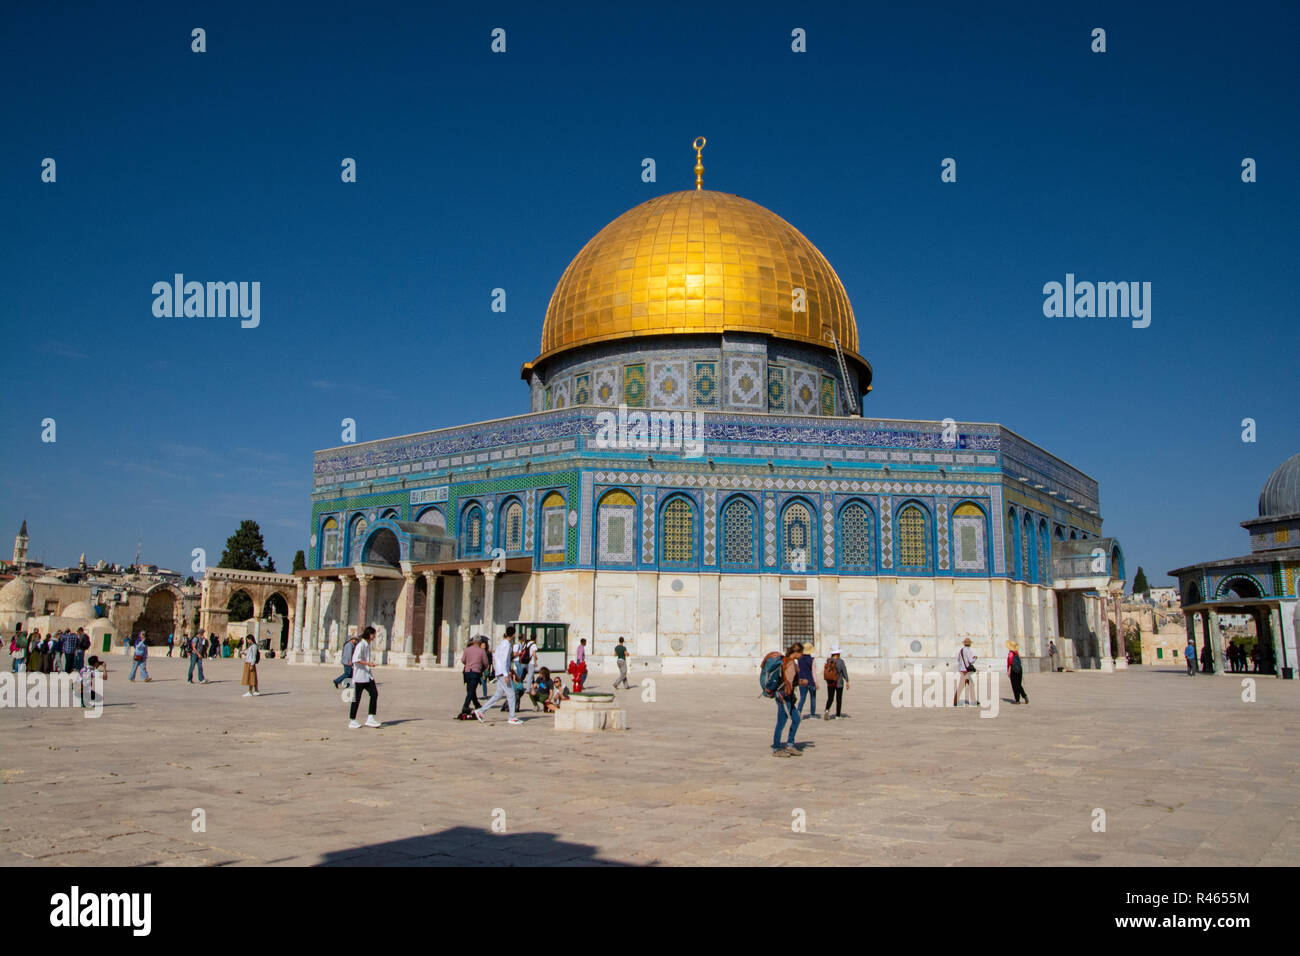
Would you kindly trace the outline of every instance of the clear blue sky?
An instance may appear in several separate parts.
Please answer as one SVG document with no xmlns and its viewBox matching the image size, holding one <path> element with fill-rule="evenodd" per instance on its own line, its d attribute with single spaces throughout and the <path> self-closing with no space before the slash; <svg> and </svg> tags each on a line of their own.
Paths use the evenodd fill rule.
<svg viewBox="0 0 1300 956">
<path fill-rule="evenodd" d="M 186 571 L 192 547 L 205 547 L 212 563 L 241 518 L 257 519 L 281 569 L 307 541 L 312 450 L 339 444 L 341 418 L 356 418 L 362 441 L 526 411 L 519 364 L 536 356 L 547 299 L 566 264 L 591 235 L 631 205 L 692 184 L 692 138 L 708 136 L 706 186 L 746 196 L 787 218 L 825 252 L 846 285 L 875 378 L 868 416 L 999 421 L 1100 480 L 1105 527 L 1156 583 L 1177 565 L 1247 552 L 1246 519 L 1271 468 L 1300 448 L 1297 373 L 1297 5 L 959 4 L 917 6 L 765 4 L 508 5 L 270 4 L 8 5 L 0 35 L 0 224 L 4 361 L 0 542 L 28 519 L 33 555 L 51 563 L 134 557 Z M 236 320 L 154 318 L 151 286 L 178 271 L 193 279 L 261 281 L 261 327 L 243 330 Z M 1044 319 L 1042 285 L 1065 277 L 1153 283 L 1152 325 L 1139 331 L 1120 319 Z M 358 160 L 358 183 L 340 183 L 342 157 Z M 508 289 L 508 313 L 489 311 L 492 288 Z M 507 54 L 489 52 L 492 28 L 507 29 Z M 939 182 L 942 158 L 957 159 L 957 184 Z M 207 29 L 207 53 L 190 53 L 192 27 Z M 1090 53 L 1092 28 L 1106 28 L 1108 53 Z M 1240 161 L 1256 158 L 1259 182 L 1241 183 Z M 640 181 L 642 158 L 657 159 L 658 183 Z M 792 28 L 806 29 L 808 53 L 790 52 Z M 57 183 L 39 181 L 45 156 L 57 160 Z M 1241 442 L 1242 418 L 1258 422 L 1258 442 Z M 40 442 L 45 417 L 57 420 L 57 443 Z"/>
</svg>

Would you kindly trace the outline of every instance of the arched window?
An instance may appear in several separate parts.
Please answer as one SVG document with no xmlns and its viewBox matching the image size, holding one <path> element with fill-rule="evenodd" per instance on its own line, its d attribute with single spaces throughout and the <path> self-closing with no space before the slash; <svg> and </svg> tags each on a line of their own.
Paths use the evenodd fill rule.
<svg viewBox="0 0 1300 956">
<path fill-rule="evenodd" d="M 462 541 L 462 550 L 464 555 L 477 555 L 482 554 L 484 545 L 483 536 L 483 511 L 479 505 L 473 504 L 466 509 L 463 516 Z"/>
<path fill-rule="evenodd" d="M 521 503 L 515 498 L 506 503 L 501 512 L 499 527 L 502 548 L 507 552 L 516 552 L 523 549 L 523 509 Z"/>
<path fill-rule="evenodd" d="M 440 535 L 445 534 L 446 530 L 446 520 L 444 515 L 441 510 L 435 507 L 431 507 L 422 512 L 418 519 L 418 523 L 425 525 L 433 529 Z"/>
<path fill-rule="evenodd" d="M 542 546 L 542 562 L 547 563 L 563 563 L 566 557 L 567 547 L 567 507 L 564 497 L 558 492 L 553 491 L 545 496 L 541 504 Z"/>
<path fill-rule="evenodd" d="M 1018 520 L 1015 508 L 1008 508 L 1005 529 L 1005 549 L 1008 575 L 1014 579 L 1019 579 L 1021 572 L 1020 550 L 1017 543 Z"/>
<path fill-rule="evenodd" d="M 363 515 L 357 514 L 350 520 L 349 531 L 345 543 L 345 560 L 358 560 L 361 552 L 361 546 L 365 536 L 368 524 Z"/>
<path fill-rule="evenodd" d="M 635 560 L 636 500 L 624 490 L 613 490 L 604 495 L 600 500 L 597 523 L 598 544 L 597 551 L 598 559 L 601 564 L 632 564 Z"/>
<path fill-rule="evenodd" d="M 1038 579 L 1041 584 L 1049 584 L 1052 578 L 1051 569 L 1051 541 L 1047 523 L 1045 519 L 1040 519 L 1039 523 L 1038 538 L 1039 545 L 1038 550 L 1038 558 L 1039 570 Z"/>
<path fill-rule="evenodd" d="M 677 497 L 670 501 L 663 510 L 661 522 L 661 563 L 684 564 L 693 562 L 695 549 L 694 538 L 694 508 L 685 498 Z"/>
<path fill-rule="evenodd" d="M 971 502 L 963 502 L 952 511 L 952 542 L 954 569 L 958 571 L 986 571 L 986 519 L 983 510 Z"/>
<path fill-rule="evenodd" d="M 1055 540 L 1064 541 L 1065 537 L 1064 529 L 1060 525 L 1056 525 L 1054 531 Z"/>
<path fill-rule="evenodd" d="M 396 509 L 388 508 L 380 515 L 381 519 L 399 520 L 400 516 Z"/>
<path fill-rule="evenodd" d="M 807 505 L 800 501 L 793 501 L 786 506 L 782 516 L 782 543 L 783 565 L 786 570 L 801 571 L 815 570 L 816 562 L 814 533 L 812 515 Z"/>
<path fill-rule="evenodd" d="M 925 514 L 920 507 L 914 504 L 909 504 L 900 511 L 897 519 L 899 567 L 906 570 L 918 570 L 928 567 L 929 561 L 927 520 Z"/>
<path fill-rule="evenodd" d="M 723 536 L 723 565 L 751 567 L 756 565 L 757 551 L 755 544 L 755 513 L 752 504 L 742 496 L 731 500 L 724 508 L 722 516 Z"/>
<path fill-rule="evenodd" d="M 847 569 L 863 569 L 872 567 L 872 514 L 865 505 L 853 501 L 842 509 L 840 515 L 840 558 L 841 566 Z"/>
<path fill-rule="evenodd" d="M 341 558 L 341 540 L 338 521 L 332 517 L 325 520 L 322 526 L 322 565 L 337 565 Z"/>
<path fill-rule="evenodd" d="M 1034 531 L 1031 517 L 1027 513 L 1023 519 L 1021 529 L 1021 536 L 1022 562 L 1021 567 L 1023 579 L 1028 582 L 1034 581 L 1036 576 L 1036 549 L 1034 545 Z"/>
</svg>

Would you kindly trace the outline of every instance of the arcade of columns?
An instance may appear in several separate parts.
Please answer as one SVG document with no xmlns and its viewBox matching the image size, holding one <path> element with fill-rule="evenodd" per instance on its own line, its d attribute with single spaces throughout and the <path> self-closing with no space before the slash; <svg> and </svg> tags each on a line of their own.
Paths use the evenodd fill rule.
<svg viewBox="0 0 1300 956">
<path fill-rule="evenodd" d="M 1188 638 L 1197 644 L 1198 650 L 1208 643 L 1211 651 L 1215 676 L 1228 674 L 1223 638 L 1219 618 L 1219 611 L 1212 607 L 1204 610 L 1184 610 Z M 1281 645 L 1284 632 L 1279 604 L 1274 602 L 1257 605 L 1234 605 L 1227 601 L 1222 609 L 1225 613 L 1249 613 L 1254 619 L 1257 637 L 1264 642 L 1270 642 L 1276 656 L 1275 673 L 1280 677 L 1284 666 L 1294 666 L 1284 662 Z M 1201 640 L 1196 640 L 1199 633 Z"/>
<path fill-rule="evenodd" d="M 375 579 L 401 579 L 402 584 L 393 625 L 377 651 L 380 664 L 401 667 L 452 667 L 467 642 L 471 626 L 473 578 L 479 572 L 484 579 L 483 607 L 494 610 L 496 577 L 503 572 L 492 566 L 456 569 L 461 579 L 460 618 L 444 648 L 434 611 L 437 582 L 450 578 L 436 570 L 416 570 L 404 562 L 400 570 L 362 565 L 329 574 L 298 578 L 290 663 L 336 663 L 347 636 L 358 634 L 367 626 L 380 624 L 373 616 Z M 321 602 L 322 583 L 330 580 L 339 591 L 338 627 L 331 629 Z M 415 614 L 417 581 L 422 576 L 426 587 L 421 651 L 417 656 Z M 495 640 L 495 619 L 484 622 L 482 632 Z M 355 623 L 351 623 L 354 592 L 356 604 Z"/>
</svg>

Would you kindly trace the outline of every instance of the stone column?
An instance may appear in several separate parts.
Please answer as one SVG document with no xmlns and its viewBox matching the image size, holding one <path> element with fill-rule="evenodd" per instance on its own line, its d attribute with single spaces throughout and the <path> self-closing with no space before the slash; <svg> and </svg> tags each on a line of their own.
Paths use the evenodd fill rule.
<svg viewBox="0 0 1300 956">
<path fill-rule="evenodd" d="M 1127 670 L 1127 650 L 1124 638 L 1124 627 L 1122 615 L 1122 603 L 1123 595 L 1122 590 L 1113 591 L 1113 599 L 1117 632 L 1118 655 L 1115 660 L 1116 670 Z"/>
<path fill-rule="evenodd" d="M 334 642 L 337 646 L 331 648 L 332 651 L 338 651 L 347 639 L 351 610 L 351 577 L 344 575 L 340 575 L 339 582 L 341 590 L 340 599 L 340 623 L 338 640 Z"/>
<path fill-rule="evenodd" d="M 495 630 L 495 578 L 499 572 L 490 567 L 483 568 L 484 582 L 484 595 L 483 622 L 484 632 L 489 639 L 490 646 L 494 646 L 496 637 Z"/>
<path fill-rule="evenodd" d="M 368 574 L 358 573 L 357 578 L 359 585 L 358 612 L 358 633 L 362 633 L 368 625 L 368 606 L 369 586 L 373 576 Z"/>
<path fill-rule="evenodd" d="M 296 588 L 295 611 L 291 650 L 301 653 L 303 646 L 303 623 L 305 615 L 306 599 L 306 587 L 304 579 L 298 578 Z"/>
<path fill-rule="evenodd" d="M 456 637 L 451 648 L 451 658 L 453 662 L 456 657 L 467 644 L 469 639 L 472 589 L 474 570 L 461 568 L 459 572 L 462 579 L 462 588 L 459 632 Z"/>
<path fill-rule="evenodd" d="M 423 653 L 420 658 L 420 667 L 427 667 L 438 663 L 434 649 L 435 641 L 434 637 L 437 624 L 435 618 L 437 574 L 431 571 L 424 571 L 423 575 L 426 583 L 426 610 L 424 622 L 424 637 Z"/>
<path fill-rule="evenodd" d="M 1217 613 L 1210 611 L 1207 616 L 1209 621 L 1209 632 L 1211 653 L 1216 676 L 1224 675 L 1225 669 L 1222 634 Z"/>
<path fill-rule="evenodd" d="M 1274 674 L 1278 677 L 1282 677 L 1284 638 L 1284 634 L 1281 625 L 1281 618 L 1278 607 L 1269 607 L 1267 616 L 1271 642 L 1271 651 L 1273 656 Z M 1295 666 L 1288 659 L 1287 666 Z"/>
<path fill-rule="evenodd" d="M 1105 673 L 1113 673 L 1115 669 L 1115 660 L 1111 653 L 1110 643 L 1108 597 L 1107 592 L 1099 591 L 1100 608 L 1097 616 L 1098 622 L 1097 636 L 1100 670 Z"/>
<path fill-rule="evenodd" d="M 307 664 L 312 658 L 312 653 L 316 645 L 319 622 L 319 610 L 320 582 L 319 578 L 311 578 L 308 583 L 306 617 L 304 627 L 302 661 Z"/>
</svg>

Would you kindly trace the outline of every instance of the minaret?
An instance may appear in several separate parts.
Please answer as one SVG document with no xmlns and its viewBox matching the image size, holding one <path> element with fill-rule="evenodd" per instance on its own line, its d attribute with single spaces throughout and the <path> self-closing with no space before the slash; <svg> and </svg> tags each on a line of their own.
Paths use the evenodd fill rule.
<svg viewBox="0 0 1300 956">
<path fill-rule="evenodd" d="M 25 518 L 15 539 L 13 554 L 13 564 L 20 569 L 24 569 L 27 564 L 28 541 L 29 541 Z"/>
</svg>

